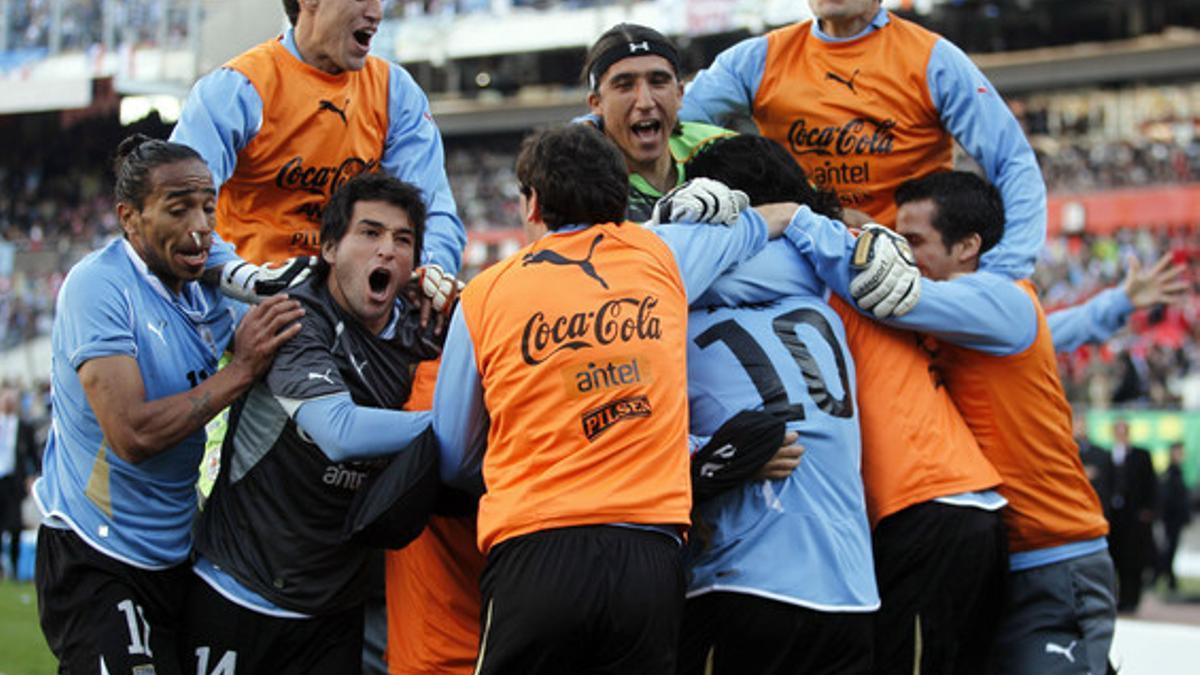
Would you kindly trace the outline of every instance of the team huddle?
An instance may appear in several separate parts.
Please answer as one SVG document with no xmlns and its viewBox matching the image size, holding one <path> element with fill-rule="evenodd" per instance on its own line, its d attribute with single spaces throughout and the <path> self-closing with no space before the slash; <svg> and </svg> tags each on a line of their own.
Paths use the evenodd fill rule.
<svg viewBox="0 0 1200 675">
<path fill-rule="evenodd" d="M 1022 130 L 990 83 L 956 46 L 868 0 L 809 0 L 815 18 L 746 40 L 723 52 L 684 89 L 676 45 L 651 27 L 621 23 L 598 37 L 581 68 L 590 115 L 525 138 L 515 164 L 528 246 L 463 284 L 456 279 L 466 239 L 445 174 L 441 141 L 424 94 L 403 68 L 367 55 L 382 14 L 379 0 L 283 0 L 292 27 L 197 82 L 170 141 L 131 136 L 116 150 L 116 194 L 123 235 L 73 267 L 60 292 L 53 332 L 53 424 L 34 497 L 42 513 L 36 575 L 42 629 L 64 673 L 359 673 L 372 649 L 392 673 L 1105 673 L 1114 626 L 1116 581 L 1105 538 L 1109 527 L 1080 461 L 1054 352 L 1113 333 L 1140 301 L 1121 294 L 1099 296 L 1093 311 L 1046 314 L 1029 279 L 1045 236 L 1046 187 Z M 951 170 L 955 140 L 979 163 L 987 177 Z M 211 486 L 197 487 L 206 441 L 219 467 Z M 740 135 L 724 127 L 750 117 L 760 133 Z"/>
</svg>

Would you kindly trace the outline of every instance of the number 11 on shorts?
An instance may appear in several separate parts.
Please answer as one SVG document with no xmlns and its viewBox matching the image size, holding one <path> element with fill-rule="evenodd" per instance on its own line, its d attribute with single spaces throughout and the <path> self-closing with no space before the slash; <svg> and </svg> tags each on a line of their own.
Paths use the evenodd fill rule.
<svg viewBox="0 0 1200 675">
<path fill-rule="evenodd" d="M 132 600 L 126 599 L 117 604 L 117 609 L 124 613 L 130 636 L 130 643 L 128 647 L 129 655 L 142 655 L 153 657 L 150 647 L 150 636 L 151 628 L 149 623 L 145 621 L 141 605 L 135 605 Z"/>
</svg>

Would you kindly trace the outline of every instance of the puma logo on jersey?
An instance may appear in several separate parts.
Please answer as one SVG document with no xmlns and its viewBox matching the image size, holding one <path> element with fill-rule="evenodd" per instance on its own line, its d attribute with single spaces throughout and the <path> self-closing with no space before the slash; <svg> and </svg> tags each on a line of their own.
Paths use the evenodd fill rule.
<svg viewBox="0 0 1200 675">
<path fill-rule="evenodd" d="M 328 369 L 323 373 L 308 372 L 307 377 L 308 380 L 323 380 L 332 385 L 335 384 L 330 377 L 331 369 Z"/>
<path fill-rule="evenodd" d="M 854 83 L 855 79 L 859 73 L 859 69 L 855 69 L 848 80 L 831 71 L 827 71 L 826 75 L 826 79 L 835 81 L 844 85 L 853 93 L 857 96 L 857 92 Z"/>
<path fill-rule="evenodd" d="M 1044 648 L 1046 654 L 1059 654 L 1063 656 L 1071 663 L 1075 663 L 1075 658 L 1072 652 L 1078 641 L 1072 641 L 1065 648 L 1057 644 L 1050 642 L 1046 643 Z"/>
<path fill-rule="evenodd" d="M 598 281 L 605 290 L 609 289 L 608 284 L 597 272 L 591 261 L 592 256 L 599 242 L 604 238 L 604 233 L 596 235 L 591 244 L 587 256 L 579 260 L 568 258 L 552 250 L 544 250 L 528 254 L 523 257 L 522 267 L 534 264 L 545 263 L 556 265 L 574 265 L 580 267 L 584 273 Z"/>
<path fill-rule="evenodd" d="M 332 112 L 339 116 L 344 125 L 348 125 L 348 122 L 344 107 L 340 108 L 332 102 L 325 99 L 321 99 L 318 104 L 318 112 L 325 111 Z M 342 106 L 348 106 L 349 100 L 348 98 Z"/>
<path fill-rule="evenodd" d="M 156 324 L 151 321 L 147 321 L 147 328 L 162 341 L 164 345 L 168 345 L 164 335 L 165 321 L 161 321 Z"/>
<path fill-rule="evenodd" d="M 354 357 L 352 353 L 347 352 L 351 363 L 358 374 L 359 378 L 365 381 L 364 370 L 368 363 L 366 360 L 360 362 Z"/>
</svg>

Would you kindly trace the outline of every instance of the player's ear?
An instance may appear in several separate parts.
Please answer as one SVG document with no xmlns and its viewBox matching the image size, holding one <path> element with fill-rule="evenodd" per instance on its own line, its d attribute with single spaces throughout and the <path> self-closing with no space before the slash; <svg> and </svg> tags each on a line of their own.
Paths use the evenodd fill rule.
<svg viewBox="0 0 1200 675">
<path fill-rule="evenodd" d="M 961 263 L 967 263 L 976 258 L 980 255 L 982 240 L 979 234 L 973 232 L 957 242 L 953 247 L 955 259 Z"/>
<path fill-rule="evenodd" d="M 602 117 L 602 110 L 600 106 L 601 100 L 600 95 L 594 91 L 589 91 L 586 100 L 592 114 Z"/>
<path fill-rule="evenodd" d="M 321 248 L 321 257 L 330 267 L 334 264 L 338 242 L 323 242 Z"/>
<path fill-rule="evenodd" d="M 118 202 L 116 207 L 119 222 L 127 239 L 138 231 L 141 220 L 141 216 L 140 211 L 130 204 L 126 202 Z"/>
<path fill-rule="evenodd" d="M 526 210 L 524 216 L 527 222 L 538 222 L 542 220 L 540 205 L 537 190 L 529 187 L 530 193 L 526 201 Z"/>
</svg>

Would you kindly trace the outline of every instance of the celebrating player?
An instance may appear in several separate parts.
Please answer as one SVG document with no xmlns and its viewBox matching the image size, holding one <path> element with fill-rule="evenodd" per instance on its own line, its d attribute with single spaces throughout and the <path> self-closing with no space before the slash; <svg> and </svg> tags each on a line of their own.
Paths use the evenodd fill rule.
<svg viewBox="0 0 1200 675">
<path fill-rule="evenodd" d="M 697 518 L 711 529 L 710 535 L 693 537 L 679 672 L 702 674 L 710 657 L 713 673 L 869 673 L 872 665 L 874 612 L 879 606 L 861 472 L 860 436 L 854 360 L 848 352 L 842 321 L 825 300 L 826 288 L 810 268 L 792 268 L 789 295 L 763 303 L 723 307 L 720 298 L 743 284 L 771 284 L 778 255 L 791 256 L 789 244 L 780 240 L 714 283 L 689 314 L 687 366 L 691 432 L 706 436 L 742 408 L 761 408 L 797 432 L 805 451 L 799 468 L 778 480 L 745 482 L 726 493 L 696 505 Z M 690 175 L 715 177 L 748 193 L 753 204 L 795 200 L 838 216 L 840 207 L 834 194 L 815 191 L 798 165 L 774 142 L 755 135 L 721 138 L 702 149 L 688 166 Z M 700 485 L 711 469 L 692 473 Z M 724 452 L 740 450 L 735 439 Z"/>
<path fill-rule="evenodd" d="M 429 424 L 429 413 L 398 411 L 408 397 L 416 362 L 438 356 L 438 347 L 419 326 L 419 311 L 399 297 L 422 247 L 425 207 L 418 189 L 382 173 L 354 177 L 336 193 L 323 213 L 322 262 L 313 278 L 291 290 L 307 309 L 302 333 L 279 353 L 263 381 L 250 390 L 234 409 L 222 454 L 222 471 L 197 527 L 196 561 L 185 653 L 196 655 L 198 673 L 229 658 L 249 672 L 356 672 L 361 665 L 363 604 L 368 590 L 368 549 L 344 543 L 343 529 L 351 501 L 363 484 L 383 469 L 387 457 L 409 446 Z"/>
<path fill-rule="evenodd" d="M 431 281 L 427 288 L 438 308 L 448 308 L 444 275 L 457 273 L 466 239 L 445 174 L 441 136 L 431 116 L 426 96 L 403 68 L 367 54 L 382 17 L 381 0 L 282 0 L 291 26 L 281 35 L 239 55 L 195 84 L 171 139 L 196 147 L 209 165 L 219 190 L 217 224 L 219 235 L 236 248 L 238 256 L 255 264 L 320 253 L 319 232 L 323 208 L 334 191 L 359 172 L 382 171 L 418 186 L 426 199 L 429 227 L 423 258 Z M 227 287 L 245 286 L 251 277 L 251 269 L 227 265 L 223 278 Z"/>
<path fill-rule="evenodd" d="M 53 422 L 44 460 L 44 472 L 33 491 L 44 518 L 39 534 L 36 579 L 42 628 L 63 672 L 181 672 L 176 650 L 196 507 L 196 481 L 206 422 L 243 392 L 267 369 L 276 350 L 300 330 L 296 321 L 303 313 L 297 302 L 278 295 L 249 310 L 237 325 L 238 309 L 211 287 L 195 283 L 204 270 L 212 240 L 215 193 L 207 167 L 198 154 L 186 146 L 134 135 L 118 147 L 116 165 L 117 214 L 125 235 L 74 266 L 60 291 L 53 332 Z M 235 352 L 230 363 L 218 372 L 217 360 L 230 344 Z"/>
<path fill-rule="evenodd" d="M 1019 280 L 1030 276 L 1044 242 L 1046 225 L 1046 189 L 1034 155 L 1018 123 L 993 86 L 963 52 L 951 42 L 883 9 L 880 0 L 809 0 L 815 18 L 744 40 L 719 55 L 711 66 L 698 74 L 687 90 L 679 118 L 723 125 L 733 115 L 751 115 L 760 132 L 786 147 L 820 186 L 837 191 L 845 206 L 864 211 L 875 222 L 891 227 L 896 216 L 892 195 L 898 184 L 912 177 L 951 168 L 954 140 L 976 159 L 1002 193 L 1009 225 L 1000 244 L 982 258 L 981 267 Z"/>
</svg>

